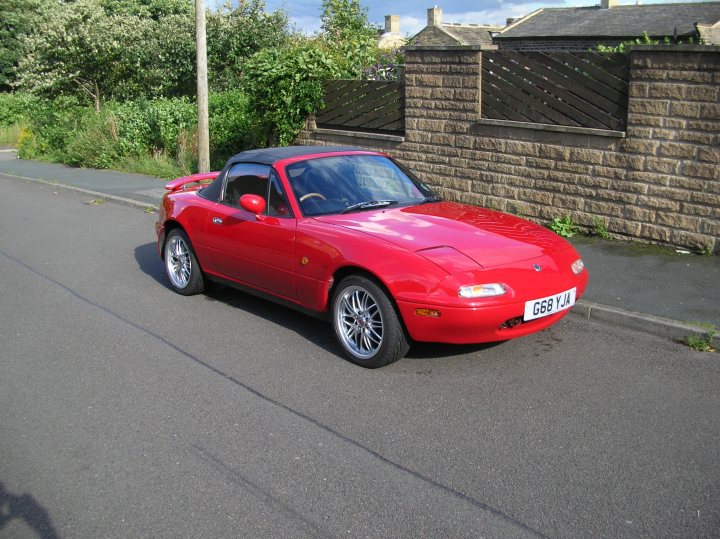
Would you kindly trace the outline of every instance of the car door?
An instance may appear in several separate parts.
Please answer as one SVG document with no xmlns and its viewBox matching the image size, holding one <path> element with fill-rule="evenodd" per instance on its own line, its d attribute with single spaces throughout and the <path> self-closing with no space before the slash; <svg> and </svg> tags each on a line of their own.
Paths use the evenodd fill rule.
<svg viewBox="0 0 720 539">
<path fill-rule="evenodd" d="M 226 175 L 221 199 L 208 214 L 207 236 L 213 261 L 223 277 L 280 296 L 291 299 L 296 297 L 292 262 L 295 242 L 296 220 L 292 214 L 278 177 L 269 166 L 250 163 L 240 163 L 231 167 Z M 239 198 L 246 194 L 262 196 L 266 202 L 266 211 L 257 215 L 240 207 Z"/>
</svg>

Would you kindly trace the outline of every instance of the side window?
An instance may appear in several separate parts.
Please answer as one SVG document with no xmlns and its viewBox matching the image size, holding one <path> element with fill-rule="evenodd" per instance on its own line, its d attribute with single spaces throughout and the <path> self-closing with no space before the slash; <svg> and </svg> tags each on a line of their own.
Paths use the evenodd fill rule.
<svg viewBox="0 0 720 539">
<path fill-rule="evenodd" d="M 279 179 L 275 172 L 272 172 L 270 176 L 269 196 L 269 200 L 266 211 L 268 215 L 279 217 L 291 217 L 291 210 Z"/>
<path fill-rule="evenodd" d="M 270 167 L 266 165 L 261 165 L 249 163 L 240 163 L 233 166 L 228 170 L 223 191 L 222 202 L 239 207 L 239 201 L 242 196 L 246 194 L 253 194 L 263 197 L 267 202 L 268 188 L 268 179 L 270 172 Z"/>
</svg>

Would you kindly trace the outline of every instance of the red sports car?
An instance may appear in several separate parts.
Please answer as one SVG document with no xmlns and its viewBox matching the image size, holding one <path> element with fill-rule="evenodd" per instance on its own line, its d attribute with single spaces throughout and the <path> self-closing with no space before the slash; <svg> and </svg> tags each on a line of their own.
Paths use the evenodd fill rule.
<svg viewBox="0 0 720 539">
<path fill-rule="evenodd" d="M 439 199 L 428 186 L 387 155 L 353 148 L 329 147 L 289 147 L 246 151 L 231 158 L 221 172 L 193 175 L 168 182 L 157 225 L 158 245 L 172 289 L 183 295 L 202 293 L 206 280 L 221 282 L 279 301 L 320 317 L 329 318 L 342 350 L 353 362 L 366 367 L 381 367 L 404 357 L 412 341 L 475 343 L 506 340 L 539 331 L 563 318 L 585 289 L 589 278 L 579 255 L 567 241 L 534 223 L 504 213 Z"/>
</svg>

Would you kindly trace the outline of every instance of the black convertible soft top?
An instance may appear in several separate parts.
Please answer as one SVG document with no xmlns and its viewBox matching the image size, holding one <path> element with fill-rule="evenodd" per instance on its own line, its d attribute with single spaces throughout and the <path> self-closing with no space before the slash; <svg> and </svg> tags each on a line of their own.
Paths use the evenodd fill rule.
<svg viewBox="0 0 720 539">
<path fill-rule="evenodd" d="M 265 148 L 245 151 L 235 155 L 228 161 L 233 163 L 248 162 L 271 165 L 280 160 L 305 155 L 324 153 L 354 151 L 368 151 L 362 148 L 347 146 L 289 146 L 287 147 Z"/>
<path fill-rule="evenodd" d="M 285 159 L 299 156 L 316 154 L 321 153 L 328 153 L 354 151 L 368 151 L 362 148 L 346 146 L 290 146 L 286 147 L 263 148 L 245 151 L 237 154 L 228 160 L 223 170 L 223 173 L 229 167 L 239 163 L 252 163 L 272 166 L 275 162 Z M 221 172 L 212 183 L 200 191 L 201 196 L 210 200 L 217 201 L 221 196 L 223 178 L 224 174 Z"/>
</svg>

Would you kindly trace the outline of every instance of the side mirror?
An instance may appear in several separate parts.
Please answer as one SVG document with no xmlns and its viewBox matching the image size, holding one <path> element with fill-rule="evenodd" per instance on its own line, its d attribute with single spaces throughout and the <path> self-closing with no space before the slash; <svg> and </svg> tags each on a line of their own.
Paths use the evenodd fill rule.
<svg viewBox="0 0 720 539">
<path fill-rule="evenodd" d="M 241 196 L 239 201 L 242 208 L 252 213 L 257 215 L 261 214 L 265 211 L 266 205 L 265 199 L 260 196 L 252 194 L 246 194 Z"/>
</svg>

